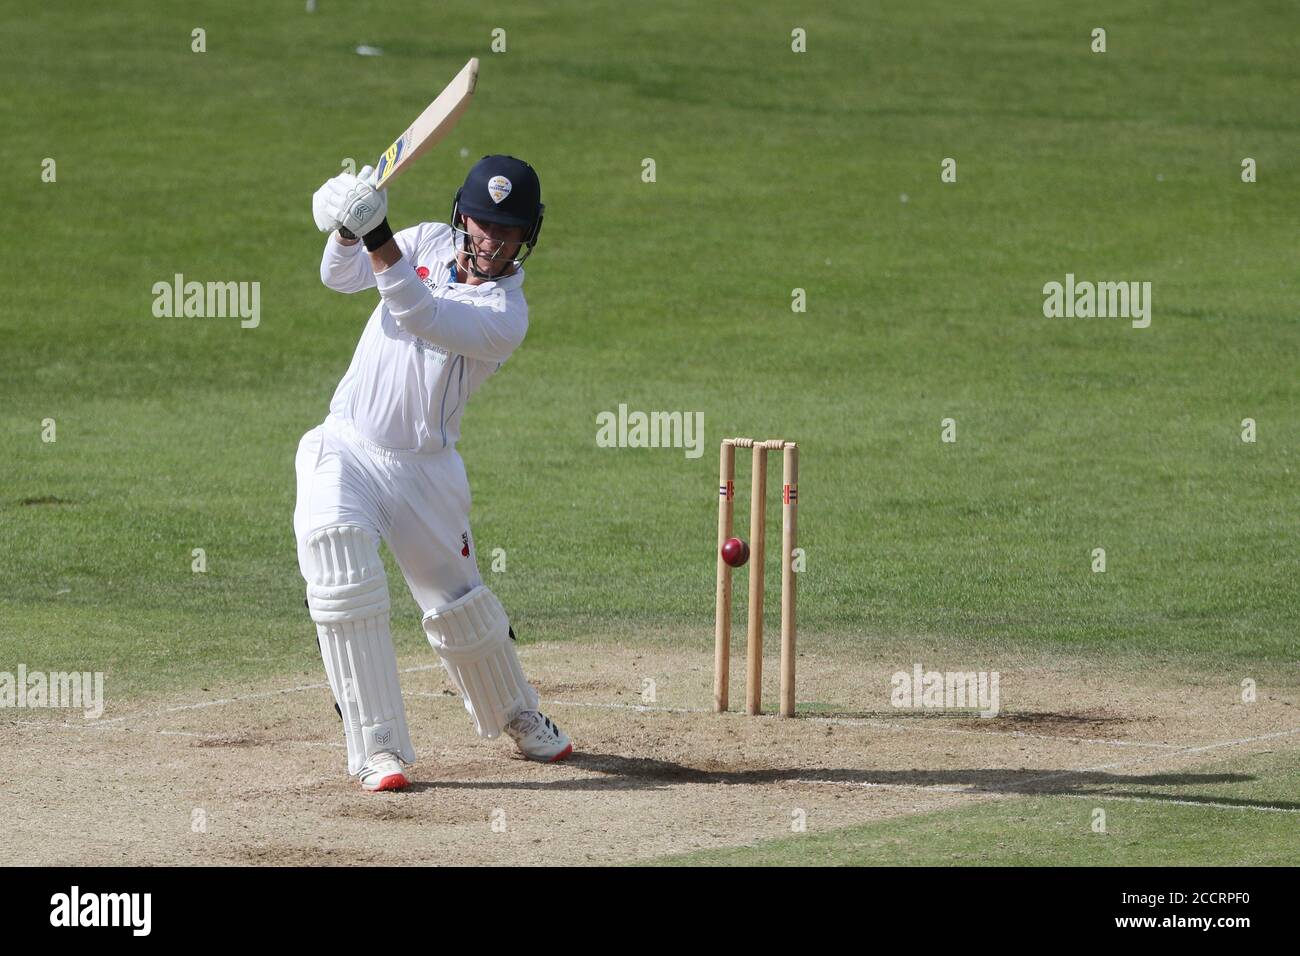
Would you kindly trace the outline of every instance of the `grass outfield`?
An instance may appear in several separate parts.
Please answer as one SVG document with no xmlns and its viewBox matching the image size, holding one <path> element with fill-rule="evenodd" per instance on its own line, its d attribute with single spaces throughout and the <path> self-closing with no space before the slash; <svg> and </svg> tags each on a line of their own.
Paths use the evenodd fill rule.
<svg viewBox="0 0 1300 956">
<path fill-rule="evenodd" d="M 806 833 L 750 846 L 667 856 L 650 865 L 683 866 L 991 866 L 1295 866 L 1295 836 L 1300 804 L 1294 801 L 1300 780 L 1293 754 L 1263 753 L 1196 769 L 1201 782 L 1185 783 L 1178 774 L 1153 775 L 1101 791 L 1085 784 L 1071 788 L 1068 796 L 1032 796 L 986 801 L 954 809 L 886 819 L 854 827 L 818 833 L 815 819 L 808 819 Z M 1204 778 L 1222 777 L 1225 782 L 1203 783 Z M 1093 826 L 1100 819 L 1103 833 Z"/>
<path fill-rule="evenodd" d="M 374 299 L 341 297 L 320 286 L 309 196 L 346 156 L 368 161 L 471 54 L 484 57 L 477 102 L 453 136 L 393 190 L 395 224 L 442 217 L 469 163 L 491 150 L 523 154 L 541 170 L 547 225 L 528 277 L 532 327 L 524 347 L 470 405 L 462 448 L 473 479 L 478 549 L 506 548 L 509 570 L 490 578 L 528 639 L 653 630 L 705 636 L 712 603 L 716 439 L 729 433 L 785 434 L 803 445 L 801 628 L 806 636 L 939 634 L 965 641 L 1282 663 L 1297 653 L 1296 451 L 1300 444 L 1294 212 L 1300 192 L 1298 13 L 1282 4 L 1103 6 L 1085 17 L 1025 1 L 962 9 L 927 1 L 869 11 L 847 2 L 792 16 L 778 3 L 735 12 L 667 2 L 628 17 L 621 5 L 549 4 L 534 11 L 456 2 L 432 18 L 424 5 L 322 2 L 313 16 L 297 5 L 135 3 L 121 9 L 54 2 L 3 15 L 7 202 L 23 239 L 5 274 L 0 375 L 0 659 L 39 668 L 108 669 L 117 695 L 319 668 L 291 540 L 297 438 L 321 419 Z M 1043 319 L 1041 286 L 1064 275 L 1154 283 L 1153 325 Z M 245 331 L 232 319 L 154 319 L 151 285 L 180 271 L 189 279 L 261 282 L 262 325 Z M 595 415 L 625 402 L 635 409 L 705 412 L 705 452 L 597 449 Z M 413 605 L 395 578 L 399 652 L 423 647 Z M 1109 26 L 1109 53 L 1088 52 L 1092 21 Z M 486 52 L 494 26 L 508 28 L 508 53 Z M 791 26 L 809 30 L 808 53 L 789 52 Z M 940 184 L 939 162 L 956 157 L 959 182 Z M 1108 573 L 1089 573 L 1092 548 L 1107 548 Z M 1259 162 L 1259 183 L 1239 182 L 1244 156 Z M 942 418 L 958 420 L 957 444 L 939 443 Z M 191 574 L 191 548 L 207 549 L 208 573 Z M 193 27 L 207 29 L 207 54 L 188 51 Z M 38 181 L 42 158 L 58 160 L 58 182 Z M 790 313 L 792 288 L 807 289 L 808 313 Z M 1256 445 L 1238 439 L 1244 417 L 1260 423 Z M 640 181 L 642 158 L 657 160 L 657 183 Z M 57 420 L 57 443 L 40 442 L 42 419 Z M 384 57 L 356 57 L 359 42 L 383 47 Z"/>
<path fill-rule="evenodd" d="M 1046 797 L 991 801 L 953 810 L 905 816 L 826 833 L 811 833 L 744 847 L 661 858 L 650 865 L 699 866 L 1295 866 L 1296 815 L 1270 812 L 1250 813 L 1209 807 L 1116 801 L 1099 798 L 1094 801 Z M 1095 807 L 1106 811 L 1107 833 L 1097 833 L 1091 829 Z"/>
</svg>

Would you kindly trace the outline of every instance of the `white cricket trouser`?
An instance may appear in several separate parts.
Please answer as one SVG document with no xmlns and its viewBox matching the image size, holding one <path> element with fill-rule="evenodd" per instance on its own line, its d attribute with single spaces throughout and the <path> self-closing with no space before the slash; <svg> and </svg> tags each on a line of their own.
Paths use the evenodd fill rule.
<svg viewBox="0 0 1300 956">
<path fill-rule="evenodd" d="M 332 416 L 302 437 L 296 457 L 297 497 L 294 519 L 300 567 L 305 579 L 309 572 L 304 553 L 307 538 L 315 531 L 334 525 L 356 525 L 387 542 L 422 613 L 453 602 L 481 583 L 468 518 L 472 501 L 463 461 L 454 447 L 430 453 L 401 452 L 383 448 L 357 434 L 348 423 Z"/>
</svg>

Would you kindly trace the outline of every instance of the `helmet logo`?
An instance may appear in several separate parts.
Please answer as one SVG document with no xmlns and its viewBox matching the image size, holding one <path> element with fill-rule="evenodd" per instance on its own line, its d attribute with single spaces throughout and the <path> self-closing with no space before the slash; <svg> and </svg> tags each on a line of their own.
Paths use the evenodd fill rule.
<svg viewBox="0 0 1300 956">
<path fill-rule="evenodd" d="M 498 204 L 502 202 L 510 193 L 512 189 L 512 184 L 509 179 L 503 176 L 497 175 L 490 179 L 487 186 L 488 192 L 494 202 Z"/>
</svg>

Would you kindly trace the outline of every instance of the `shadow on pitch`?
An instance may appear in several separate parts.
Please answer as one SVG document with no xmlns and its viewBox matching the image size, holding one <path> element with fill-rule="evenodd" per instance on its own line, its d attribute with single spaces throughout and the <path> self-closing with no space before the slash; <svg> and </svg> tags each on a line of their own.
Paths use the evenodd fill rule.
<svg viewBox="0 0 1300 956">
<path fill-rule="evenodd" d="M 880 769 L 696 767 L 659 759 L 591 752 L 573 755 L 564 765 L 585 771 L 591 775 L 580 779 L 535 780 L 427 781 L 413 782 L 412 790 L 452 789 L 598 792 L 616 790 L 650 790 L 692 785 L 715 786 L 762 786 L 775 784 L 840 785 L 864 787 L 957 788 L 964 793 L 998 795 L 1088 795 L 1098 797 L 1137 797 L 1151 801 L 1228 804 L 1245 807 L 1270 807 L 1300 811 L 1300 802 L 1254 800 L 1205 794 L 1162 794 L 1134 788 L 1208 786 L 1248 782 L 1258 778 L 1245 773 L 1169 773 L 1129 775 L 1096 771 L 1042 768 L 1026 769 Z"/>
</svg>

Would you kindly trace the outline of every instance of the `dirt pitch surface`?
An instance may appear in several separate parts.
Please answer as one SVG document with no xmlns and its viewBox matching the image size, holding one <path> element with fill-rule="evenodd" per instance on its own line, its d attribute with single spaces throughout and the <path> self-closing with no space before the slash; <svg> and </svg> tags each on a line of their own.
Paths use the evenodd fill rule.
<svg viewBox="0 0 1300 956">
<path fill-rule="evenodd" d="M 418 760 L 406 793 L 365 795 L 346 774 L 341 728 L 323 680 L 213 690 L 180 698 L 112 707 L 96 722 L 66 711 L 8 710 L 0 721 L 1 847 L 6 861 L 33 864 L 618 864 L 694 849 L 741 845 L 790 835 L 792 820 L 804 813 L 809 832 L 1025 794 L 1122 794 L 1126 785 L 1168 782 L 1203 784 L 1198 799 L 1209 801 L 1231 774 L 1197 774 L 1197 767 L 1252 752 L 1300 749 L 1300 715 L 1295 688 L 1265 693 L 1246 705 L 1232 676 L 1186 684 L 1068 662 L 1017 664 L 1001 671 L 1001 717 L 892 711 L 888 705 L 890 663 L 844 667 L 842 662 L 801 655 L 800 700 L 873 701 L 870 707 L 781 719 L 710 714 L 711 659 L 700 653 L 586 644 L 526 645 L 520 654 L 550 713 L 575 739 L 576 755 L 561 765 L 540 765 L 520 759 L 509 740 L 479 741 L 440 667 L 426 658 L 405 660 L 402 679 Z M 732 679 L 733 708 L 743 695 L 743 675 Z M 642 705 L 646 678 L 654 681 L 654 704 Z"/>
</svg>

